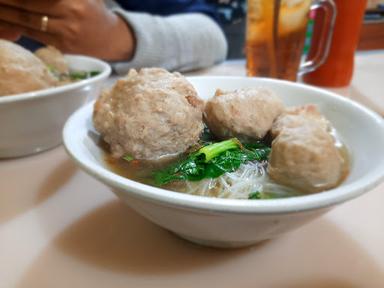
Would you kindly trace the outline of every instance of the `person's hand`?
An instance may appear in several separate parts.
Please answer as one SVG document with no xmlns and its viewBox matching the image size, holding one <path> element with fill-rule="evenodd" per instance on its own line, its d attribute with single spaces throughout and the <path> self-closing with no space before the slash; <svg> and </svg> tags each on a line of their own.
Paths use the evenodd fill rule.
<svg viewBox="0 0 384 288">
<path fill-rule="evenodd" d="M 26 36 L 34 39 L 45 44 L 54 46 L 65 53 L 84 54 L 104 59 L 113 61 L 130 59 L 133 55 L 135 46 L 133 33 L 128 25 L 118 16 L 106 8 L 103 0 L 30 0 L 26 1 L 18 0 L 0 0 L 0 38 L 13 39 L 17 38 L 21 33 Z M 48 22 L 43 20 L 48 18 Z"/>
</svg>

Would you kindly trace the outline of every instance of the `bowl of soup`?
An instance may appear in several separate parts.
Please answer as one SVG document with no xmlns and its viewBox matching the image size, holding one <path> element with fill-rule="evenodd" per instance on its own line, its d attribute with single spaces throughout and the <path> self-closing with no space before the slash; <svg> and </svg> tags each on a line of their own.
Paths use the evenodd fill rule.
<svg viewBox="0 0 384 288">
<path fill-rule="evenodd" d="M 157 86 L 151 82 L 144 85 L 134 72 L 115 86 L 109 95 L 104 94 L 96 103 L 90 103 L 80 109 L 69 118 L 63 131 L 64 144 L 70 157 L 86 172 L 108 186 L 125 203 L 149 220 L 187 240 L 204 245 L 218 247 L 240 247 L 277 237 L 298 227 L 325 213 L 337 205 L 354 198 L 375 187 L 384 178 L 384 156 L 381 152 L 384 145 L 384 122 L 381 117 L 359 104 L 330 92 L 302 84 L 272 79 L 237 77 L 187 77 L 188 86 L 182 86 L 179 77 L 170 86 L 172 90 L 179 86 L 168 105 L 176 105 L 168 110 L 163 106 L 169 98 L 163 89 L 168 80 Z M 119 95 L 129 103 L 127 110 L 106 111 L 115 105 Z M 114 134 L 107 134 L 113 123 L 127 129 Z M 185 96 L 186 103 L 174 96 L 176 92 Z M 147 93 L 139 90 L 147 86 L 149 102 L 144 102 Z M 159 97 L 161 105 L 156 105 L 153 97 Z M 128 89 L 130 98 L 126 100 L 124 89 Z M 157 77 L 148 72 L 152 82 Z M 150 115 L 149 119 L 140 119 L 145 114 Z M 106 118 L 97 118 L 105 112 Z M 112 119 L 118 114 L 123 118 Z M 368 145 L 366 139 L 374 139 Z M 192 107 L 183 107 L 188 102 Z M 141 97 L 135 98 L 136 91 Z M 128 139 L 124 144 L 121 139 Z"/>
<path fill-rule="evenodd" d="M 2 72 L 0 82 L 0 158 L 20 157 L 44 151 L 59 145 L 62 141 L 61 131 L 67 118 L 93 95 L 99 93 L 102 82 L 112 73 L 109 65 L 103 61 L 90 57 L 78 55 L 63 55 L 58 51 L 51 48 L 48 53 L 42 50 L 43 57 L 50 53 L 59 54 L 59 59 L 49 60 L 59 64 L 58 69 L 42 61 L 32 53 L 15 44 L 0 39 L 0 68 Z"/>
</svg>

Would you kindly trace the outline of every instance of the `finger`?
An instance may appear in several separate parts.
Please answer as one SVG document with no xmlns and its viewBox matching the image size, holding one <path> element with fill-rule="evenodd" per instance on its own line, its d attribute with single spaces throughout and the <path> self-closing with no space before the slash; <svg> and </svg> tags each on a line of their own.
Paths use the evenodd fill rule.
<svg viewBox="0 0 384 288">
<path fill-rule="evenodd" d="M 45 32 L 35 30 L 27 28 L 17 25 L 12 25 L 12 29 L 15 31 L 18 31 L 21 35 L 26 36 L 37 41 L 46 45 L 49 45 L 54 46 L 60 50 L 61 46 L 60 36 L 54 34 L 50 34 Z M 8 25 L 10 24 L 6 24 L 4 25 Z M 1 29 L 0 32 L 1 34 Z"/>
<path fill-rule="evenodd" d="M 0 20 L 7 23 L 17 25 L 26 28 L 36 30 L 41 30 L 42 28 L 43 14 L 29 12 L 22 10 L 9 7 L 5 6 L 0 6 Z M 48 20 L 48 29 L 49 33 L 56 33 L 55 26 L 53 24 L 56 20 L 51 16 Z"/>
<path fill-rule="evenodd" d="M 47 0 L 31 0 L 27 1 L 23 0 L 0 0 L 0 4 L 19 9 L 24 10 L 29 12 L 42 13 L 48 14 L 54 16 L 56 16 L 60 11 L 59 7 L 58 6 L 60 2 L 61 1 Z"/>
</svg>

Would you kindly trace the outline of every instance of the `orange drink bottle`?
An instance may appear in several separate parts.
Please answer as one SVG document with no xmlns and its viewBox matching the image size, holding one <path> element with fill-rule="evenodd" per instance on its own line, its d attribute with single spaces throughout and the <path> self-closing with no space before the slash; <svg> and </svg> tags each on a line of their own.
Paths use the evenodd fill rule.
<svg viewBox="0 0 384 288">
<path fill-rule="evenodd" d="M 331 44 L 328 56 L 323 64 L 319 66 L 316 70 L 308 73 L 303 76 L 303 81 L 310 84 L 328 87 L 341 87 L 349 85 L 353 76 L 354 64 L 354 55 L 358 42 L 364 14 L 367 3 L 367 0 L 334 0 L 337 8 L 337 15 Z M 325 22 L 321 20 L 324 16 L 320 9 L 316 13 L 313 35 L 309 56 L 310 57 L 314 54 L 317 46 L 321 45 L 320 36 L 322 27 Z"/>
</svg>

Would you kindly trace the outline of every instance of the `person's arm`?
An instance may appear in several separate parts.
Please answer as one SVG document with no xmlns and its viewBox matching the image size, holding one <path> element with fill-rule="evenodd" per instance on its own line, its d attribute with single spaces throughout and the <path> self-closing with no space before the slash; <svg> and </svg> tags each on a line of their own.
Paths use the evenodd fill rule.
<svg viewBox="0 0 384 288">
<path fill-rule="evenodd" d="M 171 16 L 155 16 L 143 13 L 128 12 L 117 8 L 108 9 L 105 4 L 110 5 L 111 1 L 96 0 L 82 1 L 72 0 L 54 1 L 49 6 L 47 1 L 34 1 L 0 0 L 0 36 L 18 33 L 48 45 L 54 46 L 65 53 L 84 54 L 119 63 L 114 65 L 117 71 L 124 73 L 131 67 L 157 66 L 169 69 L 182 71 L 206 67 L 223 60 L 226 56 L 227 44 L 224 36 L 218 25 L 210 18 L 201 14 L 188 13 Z M 43 14 L 47 21 L 43 27 Z M 190 10 L 184 12 L 193 12 L 201 10 Z"/>
<path fill-rule="evenodd" d="M 125 73 L 131 68 L 136 68 L 152 66 L 162 67 L 171 70 L 185 71 L 190 70 L 207 67 L 219 62 L 225 60 L 227 53 L 227 43 L 224 35 L 220 27 L 210 18 L 204 14 L 194 13 L 179 14 L 165 17 L 152 15 L 143 13 L 128 12 L 116 7 L 113 11 L 125 19 L 132 30 L 135 38 L 135 49 L 133 53 L 133 58 L 129 61 L 124 61 L 114 64 L 115 70 L 119 73 Z"/>
</svg>

